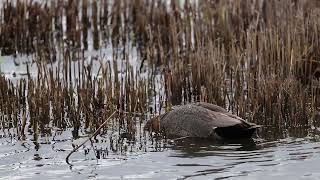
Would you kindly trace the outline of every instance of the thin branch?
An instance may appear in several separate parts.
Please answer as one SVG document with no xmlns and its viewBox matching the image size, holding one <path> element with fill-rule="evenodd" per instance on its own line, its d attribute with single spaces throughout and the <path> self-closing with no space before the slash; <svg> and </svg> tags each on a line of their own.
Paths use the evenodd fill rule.
<svg viewBox="0 0 320 180">
<path fill-rule="evenodd" d="M 75 152 L 86 143 L 93 137 L 96 136 L 105 125 L 118 111 L 114 111 L 104 122 L 92 135 L 81 144 L 75 148 L 67 155 L 66 159 L 66 163 L 70 165 L 72 165 L 69 161 L 70 156 Z"/>
</svg>

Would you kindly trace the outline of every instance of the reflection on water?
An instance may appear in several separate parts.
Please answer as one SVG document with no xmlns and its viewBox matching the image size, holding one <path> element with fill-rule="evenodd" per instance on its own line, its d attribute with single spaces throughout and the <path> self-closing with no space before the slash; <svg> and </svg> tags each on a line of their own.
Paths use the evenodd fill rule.
<svg viewBox="0 0 320 180">
<path fill-rule="evenodd" d="M 13 131 L 2 131 L 0 141 L 0 174 L 3 179 L 40 179 L 44 178 L 51 179 L 85 179 L 89 178 L 96 179 L 143 179 L 147 178 L 156 179 L 255 179 L 303 179 L 320 179 L 320 173 L 317 166 L 320 162 L 320 138 L 316 128 L 311 129 L 299 128 L 285 130 L 268 128 L 261 128 L 254 139 L 237 141 L 221 142 L 214 142 L 203 139 L 186 138 L 174 141 L 170 140 L 151 140 L 147 137 L 142 136 L 134 142 L 125 139 L 119 140 L 110 148 L 110 140 L 106 137 L 98 137 L 95 142 L 87 144 L 71 157 L 72 167 L 65 162 L 66 155 L 73 149 L 72 144 L 79 144 L 84 141 L 86 137 L 76 140 L 71 139 L 71 131 L 60 131 L 51 137 L 41 137 L 39 143 L 33 143 L 31 138 L 24 141 L 17 141 Z"/>
<path fill-rule="evenodd" d="M 256 143 L 253 139 L 241 140 L 236 141 L 236 140 L 232 141 L 222 142 L 213 142 L 205 139 L 189 138 L 187 139 L 179 140 L 174 142 L 174 145 L 172 145 L 171 149 L 176 151 L 177 152 L 174 156 L 182 158 L 187 158 L 213 156 L 219 156 L 224 154 L 222 153 L 227 153 L 231 151 L 249 151 L 257 149 Z"/>
</svg>

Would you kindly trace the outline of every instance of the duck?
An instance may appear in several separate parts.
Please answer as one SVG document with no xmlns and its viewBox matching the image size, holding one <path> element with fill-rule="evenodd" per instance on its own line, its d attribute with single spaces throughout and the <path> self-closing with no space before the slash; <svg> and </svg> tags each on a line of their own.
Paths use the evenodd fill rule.
<svg viewBox="0 0 320 180">
<path fill-rule="evenodd" d="M 257 128 L 262 126 L 246 121 L 238 116 L 233 114 L 229 112 L 225 109 L 217 105 L 209 103 L 203 102 L 199 102 L 197 103 L 192 103 L 184 105 L 175 106 L 169 111 L 165 113 L 150 119 L 146 123 L 144 127 L 145 130 L 154 132 L 158 132 L 162 133 L 166 137 L 170 138 L 187 137 L 194 137 L 210 139 L 242 139 L 251 138 L 255 132 Z"/>
</svg>

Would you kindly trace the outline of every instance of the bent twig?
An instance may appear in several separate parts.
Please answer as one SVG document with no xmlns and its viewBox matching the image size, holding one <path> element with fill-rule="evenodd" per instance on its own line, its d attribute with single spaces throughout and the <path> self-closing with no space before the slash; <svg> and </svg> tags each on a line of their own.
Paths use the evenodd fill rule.
<svg viewBox="0 0 320 180">
<path fill-rule="evenodd" d="M 72 165 L 69 161 L 70 156 L 75 152 L 82 146 L 90 140 L 90 139 L 98 134 L 102 128 L 109 120 L 110 119 L 114 116 L 117 111 L 114 111 L 101 125 L 90 137 L 81 144 L 75 148 L 67 155 L 66 159 L 66 163 L 70 165 Z"/>
</svg>

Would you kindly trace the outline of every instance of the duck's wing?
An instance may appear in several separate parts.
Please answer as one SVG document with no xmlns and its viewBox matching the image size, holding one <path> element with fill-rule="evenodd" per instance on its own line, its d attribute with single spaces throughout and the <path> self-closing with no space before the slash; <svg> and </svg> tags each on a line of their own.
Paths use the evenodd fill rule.
<svg viewBox="0 0 320 180">
<path fill-rule="evenodd" d="M 213 111 L 208 110 L 207 112 L 209 117 L 210 123 L 212 127 L 225 127 L 234 126 L 240 124 L 246 124 L 244 120 L 237 116 L 231 116 L 233 115 L 229 113 L 225 113 Z"/>
<path fill-rule="evenodd" d="M 217 105 L 204 102 L 197 102 L 199 103 L 195 103 L 195 105 L 203 108 L 207 109 L 209 114 L 211 118 L 210 118 L 213 122 L 213 124 L 221 125 L 221 127 L 231 126 L 239 124 L 243 124 L 244 127 L 248 127 L 252 126 L 256 127 L 260 127 L 260 126 L 253 123 L 248 122 L 238 116 L 233 114 L 229 112 L 225 109 Z"/>
</svg>

